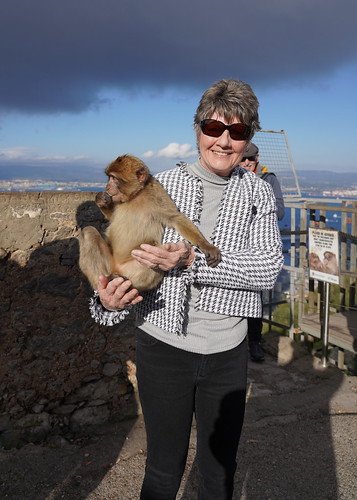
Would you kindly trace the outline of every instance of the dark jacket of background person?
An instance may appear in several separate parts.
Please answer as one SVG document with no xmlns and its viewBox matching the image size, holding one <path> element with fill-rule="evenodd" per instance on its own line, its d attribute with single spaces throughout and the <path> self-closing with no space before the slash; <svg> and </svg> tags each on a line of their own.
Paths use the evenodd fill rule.
<svg viewBox="0 0 357 500">
<path fill-rule="evenodd" d="M 285 209 L 283 197 L 279 181 L 274 173 L 268 171 L 267 167 L 260 164 L 258 164 L 257 168 L 256 175 L 264 180 L 269 183 L 272 187 L 276 200 L 277 210 L 277 214 L 278 220 L 283 220 L 285 213 Z"/>
</svg>

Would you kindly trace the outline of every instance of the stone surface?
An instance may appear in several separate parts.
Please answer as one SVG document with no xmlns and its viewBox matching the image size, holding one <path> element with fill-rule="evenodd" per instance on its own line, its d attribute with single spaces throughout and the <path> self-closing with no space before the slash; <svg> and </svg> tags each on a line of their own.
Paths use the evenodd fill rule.
<svg viewBox="0 0 357 500">
<path fill-rule="evenodd" d="M 119 327 L 108 328 L 95 324 L 89 315 L 88 302 L 92 292 L 78 265 L 78 233 L 81 227 L 91 224 L 103 231 L 107 223 L 94 202 L 95 193 L 83 192 L 43 192 L 39 193 L 0 193 L 0 309 L 1 315 L 0 338 L 0 442 L 17 447 L 44 438 L 53 439 L 54 434 L 61 434 L 65 440 L 75 427 L 77 434 L 84 420 L 78 417 L 87 409 L 91 421 L 114 417 L 125 418 L 127 412 L 132 416 L 136 401 L 133 391 L 135 382 L 135 350 L 134 328 L 130 320 Z M 49 414 L 51 426 L 39 425 L 29 426 L 27 432 L 17 427 L 24 417 Z M 130 361 L 134 367 L 129 380 L 127 365 Z"/>
<path fill-rule="evenodd" d="M 300 500 L 304 499 L 325 500 L 354 500 L 357 496 L 357 484 L 355 474 L 356 427 L 357 377 L 348 376 L 333 367 L 323 368 L 317 359 L 311 356 L 300 346 L 268 334 L 265 338 L 266 361 L 260 364 L 249 361 L 248 370 L 249 379 L 246 416 L 237 458 L 237 468 L 233 500 Z M 134 419 L 110 421 L 100 427 L 101 431 L 84 438 L 69 440 L 58 435 L 49 440 L 46 446 L 28 444 L 20 449 L 0 450 L 0 497 L 14 500 L 31 498 L 40 499 L 135 500 L 139 498 L 146 457 L 146 436 L 142 416 Z M 186 468 L 177 500 L 193 500 L 197 498 L 198 474 L 195 460 L 196 444 L 196 428 L 193 424 Z M 290 352 L 290 362 L 281 364 L 279 360 L 288 358 Z"/>
</svg>

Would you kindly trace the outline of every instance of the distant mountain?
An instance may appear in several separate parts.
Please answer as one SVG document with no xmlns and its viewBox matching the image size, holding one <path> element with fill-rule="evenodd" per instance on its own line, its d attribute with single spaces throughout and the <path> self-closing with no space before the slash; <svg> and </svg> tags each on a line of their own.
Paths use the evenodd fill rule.
<svg viewBox="0 0 357 500">
<path fill-rule="evenodd" d="M 313 187 L 323 189 L 352 189 L 355 185 L 357 188 L 357 172 L 341 172 L 317 170 L 297 170 L 296 172 L 299 182 L 300 188 L 306 188 Z"/>
<path fill-rule="evenodd" d="M 357 172 L 333 172 L 329 170 L 296 170 L 296 174 L 299 180 L 300 186 L 310 186 L 316 184 L 323 186 L 327 186 L 351 188 L 354 184 L 357 185 Z"/>
</svg>

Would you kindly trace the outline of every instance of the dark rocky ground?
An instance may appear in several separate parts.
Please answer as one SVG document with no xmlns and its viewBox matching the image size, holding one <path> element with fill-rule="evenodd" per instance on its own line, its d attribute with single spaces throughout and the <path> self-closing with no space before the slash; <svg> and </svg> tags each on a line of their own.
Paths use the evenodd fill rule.
<svg viewBox="0 0 357 500">
<path fill-rule="evenodd" d="M 234 499 L 267 500 L 355 500 L 357 496 L 356 461 L 357 429 L 357 377 L 349 376 L 332 366 L 325 368 L 303 348 L 287 339 L 268 334 L 265 338 L 266 361 L 260 364 L 249 362 L 248 402 L 246 416 L 239 452 Z M 59 438 L 50 446 L 28 445 L 20 449 L 0 450 L 0 498 L 15 500 L 134 500 L 138 499 L 145 461 L 145 431 L 141 417 L 135 420 L 111 424 L 101 429 L 99 434 L 70 443 Z M 193 500 L 197 498 L 197 482 L 194 459 L 195 449 L 195 429 L 194 426 L 186 471 L 178 499 Z"/>
</svg>

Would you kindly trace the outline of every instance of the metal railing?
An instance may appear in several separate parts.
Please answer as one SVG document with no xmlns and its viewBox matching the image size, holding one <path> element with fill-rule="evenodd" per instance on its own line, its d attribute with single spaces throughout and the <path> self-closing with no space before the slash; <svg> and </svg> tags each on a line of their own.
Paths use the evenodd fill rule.
<svg viewBox="0 0 357 500">
<path fill-rule="evenodd" d="M 332 228 L 338 231 L 340 264 L 339 285 L 333 285 L 333 303 L 327 302 L 327 311 L 342 313 L 346 312 L 355 313 L 357 319 L 356 294 L 357 262 L 357 200 L 344 200 L 333 198 L 301 198 L 292 200 L 285 199 L 285 204 L 287 215 L 282 222 L 281 233 L 284 246 L 285 264 L 274 291 L 264 295 L 264 322 L 269 324 L 269 330 L 274 326 L 288 331 L 290 337 L 294 339 L 296 335 L 300 338 L 306 337 L 304 330 L 304 320 L 314 313 L 319 315 L 320 326 L 322 327 L 326 295 L 325 283 L 309 277 L 308 258 L 308 235 L 309 227 Z M 289 324 L 283 324 L 274 318 L 274 312 L 278 311 L 277 306 L 284 303 L 288 303 L 290 309 Z M 351 342 L 341 344 L 352 352 L 356 352 L 356 344 L 351 336 Z M 329 344 L 340 346 L 339 342 L 331 331 L 329 337 Z M 321 338 L 322 334 L 320 330 L 315 328 L 312 334 Z"/>
</svg>

